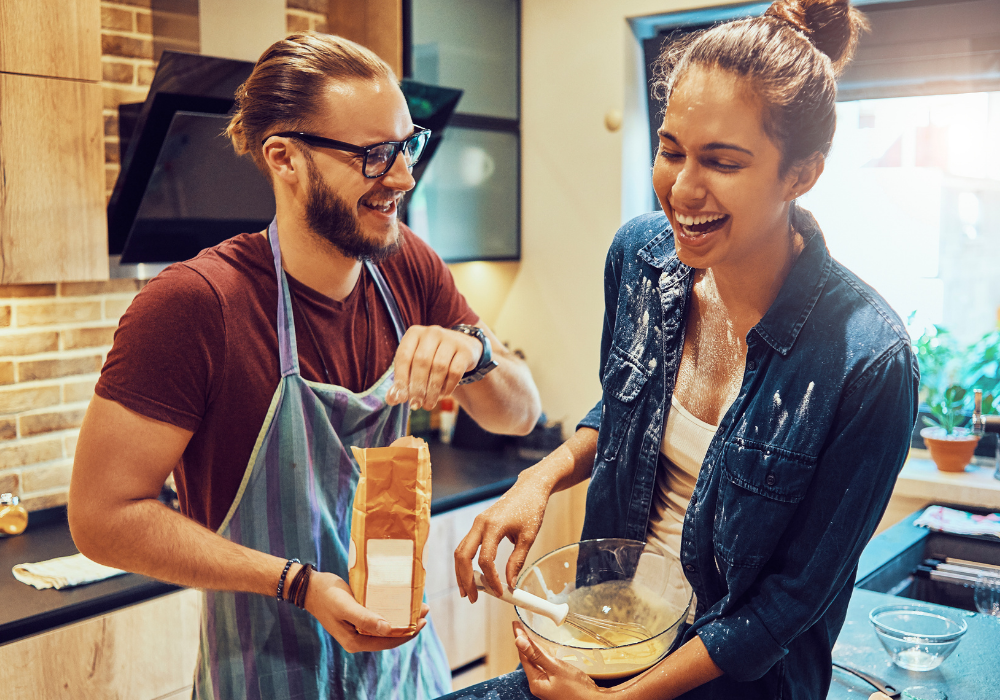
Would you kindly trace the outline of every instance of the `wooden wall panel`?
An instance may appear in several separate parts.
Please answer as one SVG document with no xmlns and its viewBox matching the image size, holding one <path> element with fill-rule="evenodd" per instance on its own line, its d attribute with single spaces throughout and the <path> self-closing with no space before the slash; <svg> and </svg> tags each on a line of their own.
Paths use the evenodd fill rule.
<svg viewBox="0 0 1000 700">
<path fill-rule="evenodd" d="M 330 33 L 339 35 L 361 44 L 372 50 L 390 65 L 398 78 L 402 77 L 403 52 L 402 39 L 402 0 L 329 0 L 328 26 Z"/>
<path fill-rule="evenodd" d="M 100 12 L 100 0 L 0 0 L 0 72 L 4 72 L 92 81 L 101 81 Z"/>
<path fill-rule="evenodd" d="M 108 279 L 107 231 L 104 190 L 102 96 L 100 84 L 0 73 L 0 284 Z"/>
<path fill-rule="evenodd" d="M 44 698 L 48 700 L 107 700 L 111 698 L 128 698 L 132 700 L 157 700 L 189 697 L 198 650 L 201 592 L 194 590 L 184 590 L 95 618 L 70 625 L 0 647 L 0 687 L 5 698 Z"/>
</svg>

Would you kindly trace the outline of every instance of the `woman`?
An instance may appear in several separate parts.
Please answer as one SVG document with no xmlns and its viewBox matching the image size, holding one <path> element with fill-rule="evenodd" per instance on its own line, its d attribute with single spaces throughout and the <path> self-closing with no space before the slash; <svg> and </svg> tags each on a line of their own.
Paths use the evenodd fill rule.
<svg viewBox="0 0 1000 700">
<path fill-rule="evenodd" d="M 602 399 L 566 444 L 520 477 L 508 495 L 483 514 L 455 553 L 460 587 L 475 601 L 470 565 L 475 552 L 491 586 L 501 586 L 492 563 L 503 536 L 516 543 L 505 574 L 512 585 L 538 530 L 549 494 L 591 477 L 583 538 L 621 537 L 654 542 L 679 555 L 697 599 L 695 617 L 678 650 L 644 674 L 614 688 L 600 689 L 582 673 L 545 655 L 518 629 L 515 639 L 532 691 L 539 698 L 585 698 L 609 692 L 638 698 L 826 698 L 831 676 L 831 651 L 843 624 L 861 551 L 877 526 L 905 457 L 916 412 L 918 371 L 902 321 L 872 289 L 830 257 L 816 220 L 793 203 L 819 179 L 834 134 L 836 77 L 850 58 L 865 19 L 844 0 L 777 0 L 763 17 L 726 23 L 667 48 L 659 61 L 658 94 L 666 103 L 652 182 L 664 212 L 638 217 L 619 230 L 608 255 L 605 274 L 606 307 L 601 356 Z"/>
</svg>

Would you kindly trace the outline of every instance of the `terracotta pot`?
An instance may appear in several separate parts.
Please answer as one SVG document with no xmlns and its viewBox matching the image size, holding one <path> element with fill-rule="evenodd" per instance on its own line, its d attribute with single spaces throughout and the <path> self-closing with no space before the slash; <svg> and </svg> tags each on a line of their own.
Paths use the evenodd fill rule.
<svg viewBox="0 0 1000 700">
<path fill-rule="evenodd" d="M 966 433 L 962 434 L 954 433 L 950 436 L 946 435 L 944 429 L 937 427 L 926 427 L 919 432 L 923 439 L 932 459 L 939 470 L 946 472 L 964 472 L 966 467 L 972 460 L 975 449 L 979 440 L 979 436 Z"/>
</svg>

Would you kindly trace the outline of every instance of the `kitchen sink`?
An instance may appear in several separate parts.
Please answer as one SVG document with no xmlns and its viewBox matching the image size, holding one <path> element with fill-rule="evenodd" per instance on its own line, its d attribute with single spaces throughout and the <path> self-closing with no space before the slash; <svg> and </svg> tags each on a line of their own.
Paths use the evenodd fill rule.
<svg viewBox="0 0 1000 700">
<path fill-rule="evenodd" d="M 975 611 L 972 586 L 956 577 L 936 573 L 935 565 L 956 560 L 1000 567 L 1000 538 L 992 537 L 962 536 L 936 532 L 912 524 L 923 511 L 913 514 L 874 538 L 866 550 L 859 569 L 857 588 L 968 610 Z M 957 509 L 983 514 L 991 511 L 961 506 L 949 506 Z"/>
</svg>

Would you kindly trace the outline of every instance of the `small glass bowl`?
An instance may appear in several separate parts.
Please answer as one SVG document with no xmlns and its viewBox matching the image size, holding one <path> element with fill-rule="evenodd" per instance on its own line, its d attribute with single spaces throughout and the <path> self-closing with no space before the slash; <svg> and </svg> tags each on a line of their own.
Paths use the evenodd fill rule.
<svg viewBox="0 0 1000 700">
<path fill-rule="evenodd" d="M 974 586 L 974 600 L 976 609 L 981 613 L 993 616 L 1000 622 L 1000 573 L 984 573 L 979 576 Z"/>
<path fill-rule="evenodd" d="M 878 638 L 895 664 L 904 669 L 915 671 L 927 671 L 936 668 L 952 653 L 967 630 L 967 623 L 959 617 L 953 617 L 939 609 L 909 604 L 880 606 L 869 612 L 869 618 L 875 629 Z"/>
</svg>

